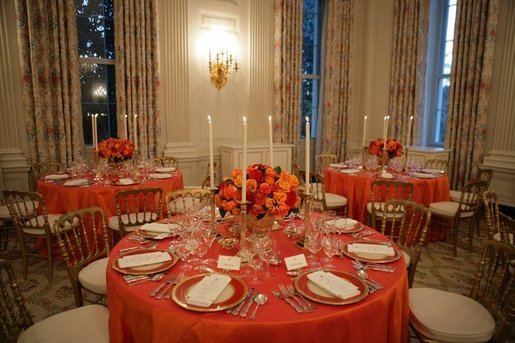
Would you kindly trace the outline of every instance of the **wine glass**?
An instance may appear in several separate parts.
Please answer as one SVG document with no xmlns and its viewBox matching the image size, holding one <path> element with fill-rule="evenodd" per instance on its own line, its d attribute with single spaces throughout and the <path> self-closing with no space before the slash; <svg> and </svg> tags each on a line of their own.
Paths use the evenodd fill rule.
<svg viewBox="0 0 515 343">
<path fill-rule="evenodd" d="M 175 252 L 184 263 L 181 267 L 180 270 L 184 272 L 192 269 L 192 267 L 189 262 L 188 256 L 189 256 L 191 252 L 187 243 L 186 240 L 182 240 L 177 244 Z"/>
<path fill-rule="evenodd" d="M 271 277 L 270 270 L 270 263 L 272 259 L 276 258 L 277 254 L 276 242 L 273 240 L 269 240 L 265 246 L 260 250 L 260 256 L 263 261 L 265 264 L 265 279 L 269 279 Z"/>
<path fill-rule="evenodd" d="M 332 258 L 336 253 L 337 255 L 338 247 L 338 242 L 334 236 L 334 235 L 327 233 L 329 234 L 324 234 L 321 239 L 321 243 L 323 251 L 326 256 L 327 257 L 323 259 L 324 263 L 325 268 L 335 268 L 334 264 L 332 262 Z"/>
<path fill-rule="evenodd" d="M 260 258 L 260 254 L 255 248 L 251 248 L 250 251 L 250 255 L 248 259 L 248 264 L 253 270 L 253 274 L 250 283 L 255 284 L 257 284 L 261 282 L 261 281 L 258 276 L 258 271 L 262 269 L 263 267 L 263 261 L 261 257 Z"/>
<path fill-rule="evenodd" d="M 317 269 L 321 266 L 316 256 L 316 252 L 317 254 L 322 248 L 321 243 L 318 237 L 318 235 L 316 236 L 310 235 L 306 235 L 305 237 L 304 244 L 304 248 L 309 251 L 311 255 L 307 257 L 307 258 L 309 265 L 315 269 Z"/>
</svg>

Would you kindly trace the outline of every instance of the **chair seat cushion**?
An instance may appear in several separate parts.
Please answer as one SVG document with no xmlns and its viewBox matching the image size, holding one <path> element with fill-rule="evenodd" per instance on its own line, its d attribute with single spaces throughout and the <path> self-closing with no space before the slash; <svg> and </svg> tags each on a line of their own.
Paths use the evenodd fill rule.
<svg viewBox="0 0 515 343">
<path fill-rule="evenodd" d="M 343 207 L 347 205 L 347 200 L 348 199 L 343 196 L 337 194 L 331 193 L 325 193 L 326 205 L 329 208 Z"/>
<path fill-rule="evenodd" d="M 430 204 L 431 214 L 448 217 L 454 217 L 456 214 L 460 205 L 459 202 L 448 201 L 446 202 L 438 202 Z M 461 212 L 460 217 L 465 218 L 472 217 L 474 212 L 468 211 L 466 212 Z"/>
<path fill-rule="evenodd" d="M 76 308 L 68 311 L 62 312 L 38 322 L 30 327 L 21 334 L 18 339 L 18 343 L 31 343 L 35 342 L 42 343 L 67 343 L 71 342 L 78 343 L 86 343 L 93 342 L 97 343 L 104 342 L 109 342 L 109 336 L 108 323 L 109 313 L 107 308 L 103 306 L 95 304 Z"/>
<path fill-rule="evenodd" d="M 460 191 L 454 190 L 450 190 L 450 196 L 451 200 L 455 202 L 459 202 L 461 197 L 462 192 Z"/>
<path fill-rule="evenodd" d="M 97 294 L 103 295 L 107 294 L 106 289 L 106 274 L 108 259 L 107 257 L 95 261 L 89 264 L 85 267 L 79 272 L 78 277 L 80 284 L 85 288 Z"/>
<path fill-rule="evenodd" d="M 157 214 L 152 212 L 137 212 L 139 213 L 122 214 L 121 218 L 124 223 L 129 223 L 129 218 L 131 223 L 140 222 L 140 223 L 144 221 L 149 222 L 155 221 L 157 218 Z M 118 216 L 113 216 L 108 219 L 108 226 L 114 230 L 119 231 L 119 223 Z M 138 224 L 139 225 L 129 226 L 125 225 L 124 228 L 125 231 L 134 231 L 142 225 Z"/>
<path fill-rule="evenodd" d="M 384 202 L 378 202 L 372 203 L 374 202 L 371 202 L 367 203 L 367 209 L 368 213 L 372 214 L 372 206 L 374 205 L 376 209 L 375 212 L 376 217 L 380 218 L 384 217 L 384 208 L 386 203 Z M 388 214 L 388 218 L 402 218 L 404 214 L 402 211 L 397 211 L 394 213 L 390 213 Z"/>
<path fill-rule="evenodd" d="M 411 262 L 411 257 L 409 253 L 403 250 L 401 250 L 401 252 L 404 257 L 406 265 L 406 267 L 409 267 Z"/>
<path fill-rule="evenodd" d="M 43 226 L 44 224 L 44 215 L 40 215 L 34 218 L 33 218 L 29 221 L 25 222 L 26 227 L 22 228 L 24 232 L 30 234 L 44 234 L 44 230 L 39 228 L 36 228 L 36 226 Z M 48 221 L 50 228 L 51 232 L 54 232 L 54 223 L 63 215 L 61 214 L 47 214 Z M 30 227 L 35 227 L 33 228 Z"/>
<path fill-rule="evenodd" d="M 450 342 L 486 342 L 492 337 L 495 331 L 495 323 L 494 319 L 491 315 L 481 304 L 470 298 L 459 294 L 428 288 L 409 288 L 410 316 L 410 321 L 416 330 L 431 340 Z"/>
</svg>

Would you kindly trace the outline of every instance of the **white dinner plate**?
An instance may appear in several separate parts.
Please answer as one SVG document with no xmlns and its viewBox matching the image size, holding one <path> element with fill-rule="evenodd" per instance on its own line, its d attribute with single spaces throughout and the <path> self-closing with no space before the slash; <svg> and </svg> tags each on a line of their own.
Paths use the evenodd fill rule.
<svg viewBox="0 0 515 343">
<path fill-rule="evenodd" d="M 159 167 L 155 169 L 156 172 L 161 173 L 167 173 L 176 171 L 176 168 L 174 167 Z"/>
<path fill-rule="evenodd" d="M 418 178 L 424 179 L 428 179 L 437 178 L 438 176 L 433 174 L 419 173 L 413 173 L 412 176 Z"/>
<path fill-rule="evenodd" d="M 168 173 L 153 173 L 149 175 L 150 178 L 155 179 L 167 179 L 172 177 L 172 175 Z"/>
</svg>

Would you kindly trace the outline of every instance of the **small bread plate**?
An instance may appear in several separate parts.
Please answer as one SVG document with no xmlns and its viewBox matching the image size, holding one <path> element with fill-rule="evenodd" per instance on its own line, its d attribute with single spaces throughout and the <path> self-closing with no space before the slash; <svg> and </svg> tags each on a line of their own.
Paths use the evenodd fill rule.
<svg viewBox="0 0 515 343">
<path fill-rule="evenodd" d="M 396 261 L 400 258 L 401 254 L 398 248 L 393 245 L 389 245 L 389 243 L 385 241 L 360 240 L 358 241 L 353 241 L 344 243 L 341 249 L 342 253 L 346 255 L 347 257 L 364 262 L 375 263 L 390 263 Z M 349 245 L 353 244 L 373 245 L 382 246 L 387 246 L 391 247 L 394 251 L 393 256 L 383 254 L 354 252 L 349 251 Z"/>
<path fill-rule="evenodd" d="M 353 297 L 343 299 L 332 294 L 323 289 L 307 278 L 309 277 L 307 276 L 315 270 L 304 270 L 295 278 L 294 283 L 295 289 L 305 297 L 316 302 L 331 305 L 344 305 L 356 303 L 364 299 L 368 294 L 368 289 L 363 281 L 361 280 L 355 275 L 345 272 L 337 270 L 329 270 L 327 271 L 355 285 L 359 289 L 359 294 Z"/>
<path fill-rule="evenodd" d="M 169 252 L 165 250 L 159 249 L 144 249 L 133 251 L 117 256 L 112 265 L 113 269 L 123 274 L 130 274 L 134 275 L 151 274 L 161 272 L 166 270 L 174 266 L 178 259 L 176 255 Z M 150 264 L 136 267 L 121 268 L 118 263 L 118 260 L 123 257 L 140 254 L 147 254 L 154 252 L 164 252 L 171 255 L 171 260 L 168 261 Z"/>
<path fill-rule="evenodd" d="M 172 294 L 172 298 L 177 305 L 189 310 L 201 312 L 214 312 L 224 310 L 233 307 L 243 301 L 248 291 L 248 287 L 242 280 L 232 277 L 230 282 L 220 294 L 210 307 L 203 307 L 190 304 L 187 303 L 187 296 L 189 291 L 206 276 L 210 273 L 205 273 L 203 274 L 195 275 L 185 279 L 175 286 Z"/>
<path fill-rule="evenodd" d="M 360 231 L 362 228 L 360 223 L 356 220 L 349 218 L 337 218 L 324 222 L 329 227 L 329 231 L 333 233 L 341 234 L 346 233 L 354 233 Z"/>
<path fill-rule="evenodd" d="M 160 239 L 168 238 L 176 236 L 179 234 L 179 228 L 180 230 L 179 224 L 174 223 L 172 224 L 168 224 L 169 230 L 171 231 L 167 232 L 161 232 L 149 230 L 142 229 L 141 227 L 137 229 L 136 230 L 136 234 L 143 237 L 151 239 L 158 237 Z"/>
</svg>

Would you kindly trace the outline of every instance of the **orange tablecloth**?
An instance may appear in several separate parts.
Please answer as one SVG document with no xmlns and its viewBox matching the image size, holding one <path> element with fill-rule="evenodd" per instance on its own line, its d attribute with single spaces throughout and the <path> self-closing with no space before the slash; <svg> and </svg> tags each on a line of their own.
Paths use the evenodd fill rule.
<svg viewBox="0 0 515 343">
<path fill-rule="evenodd" d="M 316 304 L 317 308 L 311 313 L 298 314 L 288 304 L 272 295 L 271 288 L 277 289 L 278 283 L 293 283 L 287 277 L 284 263 L 276 267 L 271 267 L 272 278 L 254 286 L 261 293 L 268 295 L 268 302 L 260 308 L 256 320 L 228 315 L 225 311 L 205 313 L 189 311 L 178 306 L 171 300 L 156 300 L 148 295 L 159 283 L 149 282 L 128 286 L 123 280 L 121 275 L 110 267 L 117 256 L 119 249 L 136 245 L 126 237 L 115 246 L 111 253 L 107 276 L 110 342 L 233 342 L 237 343 L 264 342 L 372 342 L 407 342 L 409 309 L 406 265 L 403 258 L 393 263 L 397 270 L 393 274 L 370 270 L 368 276 L 384 284 L 385 288 L 368 296 L 360 302 L 343 306 Z M 276 239 L 282 257 L 291 256 L 303 252 L 291 244 L 282 231 L 271 232 L 272 238 Z M 335 257 L 334 262 L 338 269 L 354 273 L 350 259 Z M 215 242 L 209 256 L 217 258 L 218 254 L 234 255 L 235 251 L 224 250 Z M 178 262 L 169 273 L 177 274 L 182 262 Z M 158 243 L 160 247 L 166 248 L 168 244 L 167 240 Z M 386 239 L 381 234 L 373 234 L 374 239 Z M 343 234 L 339 239 L 348 240 L 351 238 Z M 323 251 L 317 255 L 323 257 Z"/>
<path fill-rule="evenodd" d="M 49 213 L 65 213 L 68 211 L 93 206 L 97 206 L 103 209 L 106 219 L 112 216 L 116 216 L 116 206 L 114 200 L 115 193 L 120 190 L 134 189 L 150 187 L 160 187 L 163 191 L 163 214 L 166 214 L 166 205 L 164 200 L 167 193 L 184 187 L 183 180 L 181 172 L 175 172 L 172 178 L 164 179 L 151 180 L 138 184 L 126 186 L 121 186 L 96 184 L 85 187 L 68 187 L 58 183 L 39 180 L 37 186 L 37 191 L 43 195 Z"/>
<path fill-rule="evenodd" d="M 367 223 L 367 214 L 366 205 L 370 201 L 371 183 L 379 178 L 367 173 L 356 175 L 339 173 L 337 169 L 327 168 L 324 173 L 325 192 L 335 193 L 344 196 L 348 199 L 347 212 L 348 217 L 352 218 L 364 223 Z M 448 176 L 444 175 L 433 179 L 425 179 L 409 178 L 405 181 L 412 183 L 414 186 L 413 200 L 426 206 L 433 202 L 446 201 L 450 201 L 450 190 Z"/>
</svg>

